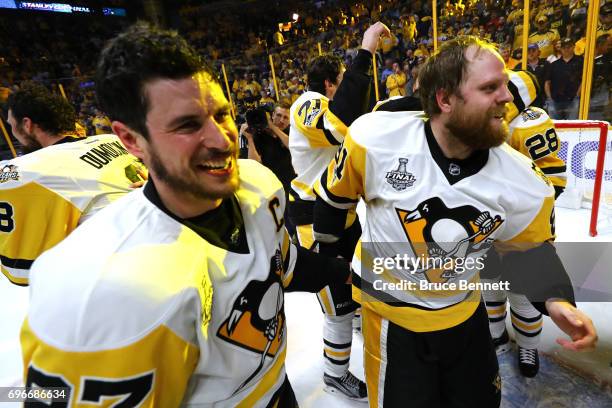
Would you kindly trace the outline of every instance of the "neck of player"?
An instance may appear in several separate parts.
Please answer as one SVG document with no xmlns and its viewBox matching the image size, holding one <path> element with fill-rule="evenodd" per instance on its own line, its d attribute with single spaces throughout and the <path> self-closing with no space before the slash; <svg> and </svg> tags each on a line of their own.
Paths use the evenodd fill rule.
<svg viewBox="0 0 612 408">
<path fill-rule="evenodd" d="M 203 214 L 220 206 L 223 200 L 221 199 L 204 199 L 193 195 L 189 193 L 177 190 L 157 178 L 154 177 L 155 187 L 162 202 L 170 212 L 182 219 L 192 218 Z"/>
<path fill-rule="evenodd" d="M 433 134 L 436 141 L 442 152 L 447 159 L 458 159 L 460 160 L 468 158 L 472 154 L 474 150 L 463 143 L 452 134 L 439 117 L 430 119 Z"/>
</svg>

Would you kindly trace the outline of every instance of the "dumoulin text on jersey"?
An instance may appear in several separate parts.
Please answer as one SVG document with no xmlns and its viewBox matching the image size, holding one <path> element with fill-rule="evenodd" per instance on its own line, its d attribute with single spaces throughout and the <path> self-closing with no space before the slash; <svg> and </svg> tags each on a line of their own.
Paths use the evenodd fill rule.
<svg viewBox="0 0 612 408">
<path fill-rule="evenodd" d="M 120 142 L 116 141 L 116 142 L 103 143 L 91 149 L 80 157 L 80 159 L 97 169 L 100 169 L 111 162 L 114 159 L 120 156 L 129 154 L 129 152 L 122 146 Z"/>
</svg>

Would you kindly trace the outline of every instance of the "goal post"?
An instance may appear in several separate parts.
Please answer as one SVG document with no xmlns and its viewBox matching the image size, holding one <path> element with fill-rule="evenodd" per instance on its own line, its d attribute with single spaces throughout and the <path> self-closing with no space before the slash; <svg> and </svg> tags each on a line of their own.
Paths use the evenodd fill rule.
<svg viewBox="0 0 612 408">
<path fill-rule="evenodd" d="M 558 206 L 573 208 L 591 208 L 589 232 L 592 237 L 597 235 L 598 220 L 601 214 L 600 208 L 604 207 L 606 212 L 612 205 L 612 141 L 609 137 L 609 123 L 604 121 L 556 120 L 554 123 L 556 131 L 561 142 L 561 148 L 558 155 L 566 162 L 567 170 L 567 186 L 565 191 L 559 198 L 557 202 Z"/>
</svg>

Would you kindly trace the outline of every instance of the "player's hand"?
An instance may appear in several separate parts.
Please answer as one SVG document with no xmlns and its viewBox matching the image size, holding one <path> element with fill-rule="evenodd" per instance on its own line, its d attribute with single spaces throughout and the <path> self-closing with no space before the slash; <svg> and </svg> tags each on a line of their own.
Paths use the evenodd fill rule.
<svg viewBox="0 0 612 408">
<path fill-rule="evenodd" d="M 377 22 L 370 27 L 364 32 L 361 48 L 369 51 L 373 54 L 375 53 L 378 45 L 379 39 L 382 37 L 390 37 L 391 33 L 389 29 L 386 25 L 381 22 Z"/>
<path fill-rule="evenodd" d="M 546 302 L 546 307 L 553 322 L 564 332 L 569 335 L 572 341 L 562 338 L 557 338 L 556 342 L 568 350 L 577 351 L 586 351 L 595 348 L 598 337 L 594 326 L 591 319 L 584 313 L 576 308 L 566 301 L 551 300 Z"/>
</svg>

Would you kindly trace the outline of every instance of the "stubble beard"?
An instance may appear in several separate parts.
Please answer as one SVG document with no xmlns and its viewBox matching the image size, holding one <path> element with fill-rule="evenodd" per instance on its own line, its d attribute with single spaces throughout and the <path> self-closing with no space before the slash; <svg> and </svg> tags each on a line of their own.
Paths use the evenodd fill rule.
<svg viewBox="0 0 612 408">
<path fill-rule="evenodd" d="M 35 137 L 34 134 L 30 134 L 26 133 L 23 129 L 18 130 L 23 137 L 24 141 L 22 144 L 23 149 L 22 149 L 24 154 L 28 154 L 36 151 L 42 149 L 42 146 Z"/>
<path fill-rule="evenodd" d="M 150 166 L 158 181 L 164 183 L 176 191 L 184 194 L 188 194 L 197 199 L 210 200 L 216 200 L 230 197 L 237 191 L 239 184 L 239 170 L 237 166 L 237 158 L 235 153 L 232 154 L 232 159 L 233 173 L 222 188 L 213 189 L 206 186 L 191 171 L 189 176 L 175 174 L 166 167 L 160 159 L 159 155 L 154 149 L 150 153 Z"/>
</svg>

